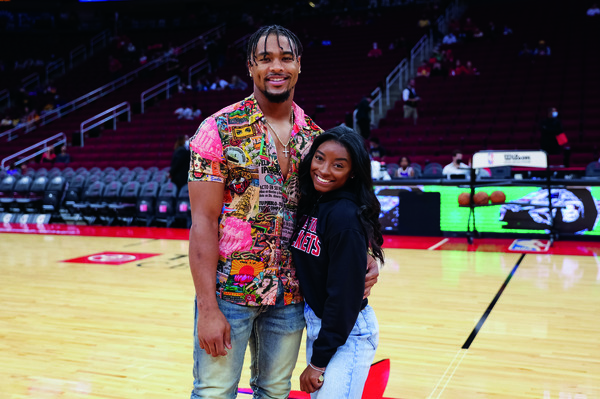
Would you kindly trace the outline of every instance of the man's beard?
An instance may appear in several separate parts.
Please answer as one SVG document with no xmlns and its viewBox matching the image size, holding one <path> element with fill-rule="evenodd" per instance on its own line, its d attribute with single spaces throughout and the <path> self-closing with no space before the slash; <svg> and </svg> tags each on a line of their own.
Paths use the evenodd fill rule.
<svg viewBox="0 0 600 399">
<path fill-rule="evenodd" d="M 291 89 L 279 94 L 275 94 L 271 93 L 266 90 L 261 91 L 265 97 L 269 102 L 274 103 L 282 103 L 288 100 L 291 94 Z"/>
</svg>

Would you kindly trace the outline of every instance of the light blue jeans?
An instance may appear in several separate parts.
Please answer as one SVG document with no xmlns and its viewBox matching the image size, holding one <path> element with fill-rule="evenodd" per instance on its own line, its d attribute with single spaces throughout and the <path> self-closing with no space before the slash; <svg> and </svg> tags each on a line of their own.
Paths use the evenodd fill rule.
<svg viewBox="0 0 600 399">
<path fill-rule="evenodd" d="M 324 374 L 324 382 L 321 388 L 311 395 L 311 399 L 361 399 L 366 379 L 377 348 L 379 337 L 379 326 L 373 309 L 368 304 L 360 313 L 356 323 L 344 345 L 338 348 L 328 365 Z M 309 306 L 305 304 L 304 315 L 307 326 L 307 339 L 306 343 L 307 363 L 311 363 L 313 343 L 317 339 L 321 326 L 321 321 Z"/>
<path fill-rule="evenodd" d="M 304 303 L 284 306 L 282 289 L 275 305 L 258 307 L 239 306 L 217 298 L 219 307 L 231 325 L 231 341 L 232 347 L 227 356 L 212 357 L 199 347 L 197 332 L 198 309 L 195 302 L 194 343 L 194 386 L 190 399 L 236 399 L 246 348 L 249 343 L 251 352 L 251 376 L 250 385 L 254 391 L 253 399 L 284 399 L 288 397 L 291 389 L 291 377 L 297 359 L 305 323 L 303 315 Z"/>
</svg>

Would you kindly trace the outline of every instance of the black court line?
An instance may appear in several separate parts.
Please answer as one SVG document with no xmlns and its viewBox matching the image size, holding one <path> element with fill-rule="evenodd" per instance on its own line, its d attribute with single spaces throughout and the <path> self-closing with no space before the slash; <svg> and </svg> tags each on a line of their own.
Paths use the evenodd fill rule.
<svg viewBox="0 0 600 399">
<path fill-rule="evenodd" d="M 497 302 L 519 266 L 526 254 L 523 253 L 508 276 L 503 284 L 492 301 L 471 333 L 463 345 L 461 349 L 468 349 L 480 330 Z"/>
</svg>

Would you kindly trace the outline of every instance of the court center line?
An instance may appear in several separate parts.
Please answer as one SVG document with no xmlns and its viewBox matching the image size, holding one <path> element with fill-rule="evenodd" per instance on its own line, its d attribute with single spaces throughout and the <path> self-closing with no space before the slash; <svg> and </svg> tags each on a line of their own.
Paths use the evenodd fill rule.
<svg viewBox="0 0 600 399">
<path fill-rule="evenodd" d="M 469 349 L 470 346 L 480 330 L 497 302 L 518 268 L 526 254 L 523 253 L 509 274 L 497 293 L 494 298 L 469 336 L 463 345 L 461 349 Z"/>
<path fill-rule="evenodd" d="M 428 248 L 427 250 L 434 250 L 449 241 L 449 238 L 446 238 Z"/>
</svg>

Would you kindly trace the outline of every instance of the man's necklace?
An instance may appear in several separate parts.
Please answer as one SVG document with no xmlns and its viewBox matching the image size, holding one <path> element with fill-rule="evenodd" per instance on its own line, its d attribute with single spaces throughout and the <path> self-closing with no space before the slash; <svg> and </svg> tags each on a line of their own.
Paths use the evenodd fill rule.
<svg viewBox="0 0 600 399">
<path fill-rule="evenodd" d="M 283 147 L 283 152 L 285 157 L 288 158 L 289 156 L 290 150 L 289 152 L 288 147 L 290 143 L 292 135 L 294 123 L 294 115 L 293 108 L 290 117 L 291 126 L 292 126 L 290 130 L 290 135 L 286 144 L 284 144 L 275 130 L 268 121 L 266 117 L 264 117 L 264 119 L 266 123 L 271 130 L 275 135 L 277 139 Z"/>
</svg>

